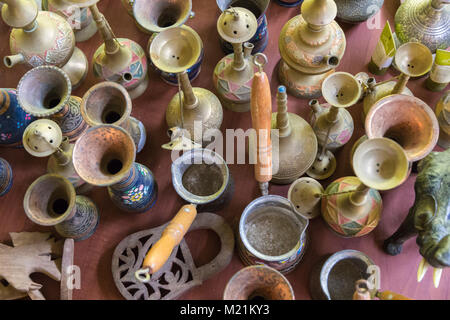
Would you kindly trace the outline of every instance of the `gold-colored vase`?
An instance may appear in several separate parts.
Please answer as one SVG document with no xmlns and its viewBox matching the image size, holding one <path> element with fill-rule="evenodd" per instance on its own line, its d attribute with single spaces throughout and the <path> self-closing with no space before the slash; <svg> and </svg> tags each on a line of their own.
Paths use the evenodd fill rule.
<svg viewBox="0 0 450 320">
<path fill-rule="evenodd" d="M 302 3 L 301 10 L 302 14 L 298 15 L 291 19 L 284 25 L 279 38 L 279 49 L 281 56 L 281 60 L 278 66 L 278 74 L 280 82 L 287 87 L 289 93 L 300 98 L 318 98 L 321 94 L 321 84 L 327 76 L 329 76 L 339 64 L 344 54 L 346 46 L 346 39 L 343 31 L 334 20 L 337 12 L 336 3 L 332 0 L 306 0 Z"/>
</svg>

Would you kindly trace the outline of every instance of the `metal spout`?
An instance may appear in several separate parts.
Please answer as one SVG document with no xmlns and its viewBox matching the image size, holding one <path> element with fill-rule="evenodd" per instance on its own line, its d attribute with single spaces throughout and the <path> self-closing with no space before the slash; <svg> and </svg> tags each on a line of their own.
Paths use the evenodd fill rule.
<svg viewBox="0 0 450 320">
<path fill-rule="evenodd" d="M 310 100 L 308 104 L 311 108 L 315 114 L 317 114 L 321 112 L 322 108 L 318 100 L 317 99 L 314 99 Z"/>
<path fill-rule="evenodd" d="M 339 65 L 340 61 L 339 57 L 334 55 L 328 55 L 324 56 L 324 62 L 329 66 L 333 67 L 337 67 Z"/>
<path fill-rule="evenodd" d="M 251 54 L 254 48 L 254 46 L 253 44 L 249 42 L 246 42 L 243 44 L 244 48 L 244 59 L 249 59 L 247 58 L 251 57 Z"/>
<path fill-rule="evenodd" d="M 12 68 L 17 65 L 25 62 L 25 60 L 24 56 L 20 53 L 17 54 L 8 56 L 5 56 L 3 60 L 4 64 L 7 68 Z"/>
</svg>

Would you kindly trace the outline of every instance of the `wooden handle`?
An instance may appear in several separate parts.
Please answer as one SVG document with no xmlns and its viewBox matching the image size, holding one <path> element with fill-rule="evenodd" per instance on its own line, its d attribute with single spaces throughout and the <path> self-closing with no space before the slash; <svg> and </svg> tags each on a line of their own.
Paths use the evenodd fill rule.
<svg viewBox="0 0 450 320">
<path fill-rule="evenodd" d="M 173 250 L 181 241 L 193 222 L 197 214 L 196 206 L 191 204 L 183 206 L 170 222 L 163 232 L 161 238 L 151 247 L 144 260 L 143 265 L 143 269 L 148 268 L 150 274 L 157 272 L 166 262 L 170 256 Z"/>
<path fill-rule="evenodd" d="M 272 102 L 269 82 L 266 72 L 260 71 L 254 74 L 251 92 L 251 107 L 252 127 L 256 130 L 257 140 L 257 162 L 255 166 L 255 178 L 259 183 L 268 182 L 272 179 L 272 149 L 270 133 L 271 127 Z"/>
<path fill-rule="evenodd" d="M 413 300 L 400 294 L 390 291 L 384 291 L 382 292 L 377 292 L 376 295 L 380 300 Z"/>
</svg>

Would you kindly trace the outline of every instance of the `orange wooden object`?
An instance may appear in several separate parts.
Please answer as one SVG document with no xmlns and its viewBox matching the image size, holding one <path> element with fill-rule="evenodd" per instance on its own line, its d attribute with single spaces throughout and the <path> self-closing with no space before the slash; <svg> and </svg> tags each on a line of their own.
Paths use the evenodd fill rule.
<svg viewBox="0 0 450 320">
<path fill-rule="evenodd" d="M 256 130 L 257 142 L 257 162 L 255 166 L 255 178 L 259 183 L 268 182 L 272 179 L 272 149 L 270 133 L 271 129 L 272 101 L 270 86 L 267 74 L 263 71 L 259 71 L 254 75 L 251 92 L 251 107 L 252 127 Z"/>
<path fill-rule="evenodd" d="M 376 298 L 377 297 L 381 300 L 412 300 L 412 299 L 397 293 L 390 291 L 381 291 L 383 292 L 378 291 L 376 294 Z"/>
<path fill-rule="evenodd" d="M 143 269 L 148 268 L 150 274 L 157 272 L 166 262 L 170 256 L 173 250 L 181 241 L 193 222 L 197 214 L 196 206 L 191 204 L 182 207 L 164 230 L 159 240 L 151 247 L 144 260 L 143 265 Z"/>
</svg>

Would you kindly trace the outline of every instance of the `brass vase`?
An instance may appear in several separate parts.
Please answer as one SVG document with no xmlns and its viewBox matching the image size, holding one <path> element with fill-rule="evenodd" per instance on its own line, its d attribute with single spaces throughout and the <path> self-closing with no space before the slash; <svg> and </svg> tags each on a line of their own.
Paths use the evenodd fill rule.
<svg viewBox="0 0 450 320">
<path fill-rule="evenodd" d="M 132 110 L 132 102 L 128 92 L 123 86 L 113 82 L 101 82 L 91 87 L 85 94 L 82 99 L 81 106 L 81 115 L 90 126 L 96 126 L 102 124 L 109 124 L 119 126 L 125 129 L 131 136 L 136 146 L 136 152 L 140 152 L 144 148 L 146 141 L 146 131 L 143 123 L 130 115 Z"/>
<path fill-rule="evenodd" d="M 406 0 L 399 7 L 395 15 L 395 28 L 396 36 L 400 44 L 417 41 L 422 43 L 428 47 L 433 54 L 438 49 L 447 49 L 450 45 L 450 34 L 448 30 L 450 29 L 450 8 L 448 0 Z"/>
<path fill-rule="evenodd" d="M 206 89 L 202 88 L 192 87 L 186 70 L 195 64 L 201 54 L 203 45 L 199 36 L 192 28 L 178 27 L 173 27 L 158 33 L 154 38 L 150 47 L 150 56 L 153 63 L 156 67 L 164 72 L 177 74 L 181 91 L 171 99 L 166 110 L 166 121 L 169 128 L 179 127 L 188 131 L 191 140 L 199 144 L 206 143 L 203 139 L 205 133 L 209 130 L 220 129 L 223 118 L 223 113 L 222 106 L 219 99 L 213 93 Z"/>
<path fill-rule="evenodd" d="M 90 11 L 85 7 L 80 7 L 75 3 L 69 0 L 42 0 L 42 10 L 53 12 L 58 14 L 67 20 L 71 25 L 75 35 L 76 42 L 81 42 L 89 40 L 93 36 L 97 33 L 97 27 Z"/>
<path fill-rule="evenodd" d="M 80 111 L 80 106 L 81 98 L 71 95 L 72 86 L 68 75 L 60 68 L 53 66 L 40 66 L 30 70 L 21 78 L 17 87 L 17 96 L 19 104 L 23 110 L 37 118 L 48 118 L 58 123 L 62 131 L 63 135 L 68 137 L 70 141 L 75 141 L 88 127 L 87 123 L 84 121 Z"/>
<path fill-rule="evenodd" d="M 283 86 L 279 86 L 277 95 L 278 112 L 272 114 L 272 135 L 278 135 L 278 139 L 272 138 L 272 142 L 278 140 L 278 144 L 274 143 L 272 147 L 273 157 L 273 164 L 278 164 L 278 169 L 274 166 L 273 171 L 274 173 L 271 182 L 281 184 L 287 184 L 291 183 L 306 172 L 313 163 L 316 156 L 318 147 L 316 135 L 311 127 L 304 119 L 297 115 L 288 112 L 286 88 Z M 274 131 L 273 129 L 279 129 Z"/>
<path fill-rule="evenodd" d="M 388 190 L 396 187 L 405 181 L 408 174 L 409 165 L 406 154 L 402 147 L 394 141 L 387 138 L 368 139 L 361 143 L 356 150 L 353 157 L 353 166 L 356 177 L 350 176 L 337 179 L 327 187 L 322 197 L 321 208 L 322 216 L 332 231 L 343 237 L 360 237 L 369 233 L 378 225 L 382 211 L 382 200 L 378 190 Z"/>
<path fill-rule="evenodd" d="M 94 202 L 88 197 L 77 195 L 74 188 L 70 182 L 65 178 L 56 174 L 46 174 L 34 181 L 27 190 L 23 202 L 25 211 L 29 219 L 35 223 L 44 226 L 54 226 L 59 235 L 65 238 L 72 238 L 76 241 L 84 240 L 90 237 L 95 231 L 99 222 L 99 212 Z"/>
<path fill-rule="evenodd" d="M 76 171 L 81 178 L 92 185 L 103 187 L 108 187 L 108 192 L 113 204 L 123 211 L 139 213 L 145 212 L 152 208 L 156 201 L 157 197 L 157 184 L 151 171 L 145 166 L 135 162 L 136 149 L 134 141 L 126 130 L 118 126 L 102 124 L 88 129 L 76 142 L 73 152 L 73 162 Z"/>
<path fill-rule="evenodd" d="M 68 75 L 73 87 L 79 86 L 86 76 L 88 67 L 88 62 L 83 52 L 75 47 L 75 36 L 69 23 L 62 17 L 52 12 L 44 11 L 39 11 L 35 2 L 30 0 L 6 0 L 2 8 L 2 16 L 5 22 L 13 28 L 10 35 L 10 48 L 12 55 L 4 57 L 4 63 L 9 69 L 20 63 L 25 63 L 32 68 L 44 65 L 51 65 L 61 67 Z"/>
<path fill-rule="evenodd" d="M 439 134 L 439 123 L 432 109 L 423 101 L 415 97 L 397 94 L 388 96 L 380 100 L 372 107 L 365 120 L 365 131 L 369 139 L 383 137 L 389 138 L 399 143 L 405 151 L 410 162 L 414 162 L 423 158 L 433 150 L 438 140 Z"/>
<path fill-rule="evenodd" d="M 250 93 L 254 74 L 258 71 L 258 67 L 253 63 L 253 56 L 251 55 L 254 45 L 246 41 L 251 39 L 255 33 L 257 28 L 257 21 L 252 12 L 244 8 L 239 7 L 235 7 L 230 9 L 226 9 L 220 16 L 217 22 L 217 29 L 221 38 L 226 41 L 232 44 L 234 53 L 227 55 L 219 61 L 214 70 L 213 79 L 215 88 L 219 98 L 224 107 L 232 111 L 239 112 L 246 112 L 250 110 Z"/>
<path fill-rule="evenodd" d="M 135 99 L 144 93 L 148 85 L 148 72 L 147 58 L 143 49 L 139 44 L 129 39 L 123 38 L 116 38 L 106 18 L 100 12 L 95 4 L 89 7 L 101 36 L 104 42 L 95 52 L 93 58 L 93 66 L 95 76 L 104 80 L 116 82 L 122 85 L 129 93 L 131 98 Z"/>
<path fill-rule="evenodd" d="M 302 3 L 301 10 L 302 14 L 298 15 L 291 19 L 284 25 L 279 38 L 279 49 L 281 56 L 281 60 L 278 66 L 278 74 L 280 82 L 287 87 L 289 93 L 300 98 L 318 98 L 321 94 L 321 85 L 325 78 L 330 75 L 339 64 L 344 54 L 346 46 L 346 39 L 343 31 L 334 20 L 337 12 L 337 8 L 334 0 L 306 0 Z"/>
<path fill-rule="evenodd" d="M 68 179 L 76 189 L 78 193 L 82 193 L 88 191 L 89 187 L 84 180 L 82 180 L 75 170 L 72 161 L 73 149 L 74 145 L 69 143 L 69 139 L 67 137 L 63 136 L 60 128 L 56 122 L 46 119 L 39 119 L 29 125 L 24 132 L 23 137 L 23 144 L 26 151 L 33 156 L 38 157 L 46 157 L 50 156 L 47 165 L 47 172 L 60 175 Z"/>
<path fill-rule="evenodd" d="M 429 49 L 423 44 L 416 42 L 410 42 L 405 44 L 404 44 L 397 49 L 395 56 L 395 64 L 401 73 L 397 81 L 388 80 L 380 83 L 375 83 L 375 81 L 370 81 L 368 84 L 368 89 L 363 104 L 363 108 L 364 116 L 366 116 L 372 107 L 377 101 L 386 96 L 392 94 L 405 94 L 413 96 L 412 92 L 406 87 L 408 82 L 411 77 L 419 77 L 430 71 L 433 63 L 433 58 Z"/>
<path fill-rule="evenodd" d="M 237 272 L 228 282 L 225 289 L 223 297 L 224 300 L 295 300 L 294 292 L 288 280 L 279 272 L 272 268 L 262 265 L 246 267 Z"/>
</svg>

